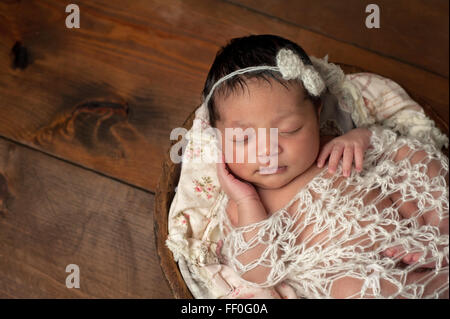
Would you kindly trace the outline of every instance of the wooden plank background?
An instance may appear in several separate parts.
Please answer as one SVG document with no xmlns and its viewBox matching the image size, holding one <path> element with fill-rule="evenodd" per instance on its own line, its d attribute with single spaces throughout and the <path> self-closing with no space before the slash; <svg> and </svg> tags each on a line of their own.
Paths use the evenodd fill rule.
<svg viewBox="0 0 450 319">
<path fill-rule="evenodd" d="M 448 32 L 449 22 L 448 18 L 449 2 L 438 0 L 379 0 L 372 2 L 353 0 L 338 1 L 332 0 L 320 0 L 318 4 L 313 4 L 308 0 L 291 1 L 287 0 L 230 0 L 232 2 L 270 16 L 275 16 L 292 24 L 365 49 L 387 57 L 391 57 L 448 78 L 449 66 L 449 36 Z M 380 28 L 368 31 L 362 24 L 368 14 L 364 11 L 368 3 L 376 3 L 380 9 Z"/>
<path fill-rule="evenodd" d="M 56 0 L 0 1 L 0 297 L 118 297 L 171 298 L 171 293 L 160 270 L 154 246 L 153 221 L 154 196 L 164 154 L 170 144 L 169 131 L 180 126 L 200 101 L 200 93 L 209 67 L 217 50 L 231 38 L 251 34 L 274 33 L 298 42 L 309 54 L 321 57 L 328 54 L 331 61 L 354 65 L 391 78 L 435 107 L 438 116 L 448 119 L 448 0 L 378 0 L 381 11 L 381 29 L 367 29 L 364 24 L 366 2 L 355 0 L 340 1 L 326 0 L 315 1 L 197 0 L 135 0 L 126 2 L 117 0 L 76 1 L 81 13 L 81 29 L 65 28 L 65 6 L 72 2 Z M 81 289 L 65 288 L 65 266 L 71 263 L 79 264 L 81 273 Z M 18 42 L 27 53 L 28 63 L 24 68 L 14 68 L 13 48 Z"/>
<path fill-rule="evenodd" d="M 158 259 L 154 257 L 153 228 L 153 196 L 150 192 L 137 189 L 23 146 L 1 139 L 0 144 L 0 201 L 4 207 L 0 212 L 0 272 L 0 297 L 51 298 L 88 297 L 111 298 L 137 298 L 150 297 L 169 298 L 170 294 L 163 280 Z M 80 289 L 68 289 L 65 285 L 67 275 L 65 271 L 68 264 L 77 264 L 80 269 Z"/>
</svg>

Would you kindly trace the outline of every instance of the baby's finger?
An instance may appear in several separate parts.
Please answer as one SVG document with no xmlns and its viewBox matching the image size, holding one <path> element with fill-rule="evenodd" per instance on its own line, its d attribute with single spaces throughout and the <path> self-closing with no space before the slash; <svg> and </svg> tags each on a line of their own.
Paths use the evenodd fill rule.
<svg viewBox="0 0 450 319">
<path fill-rule="evenodd" d="M 217 177 L 219 182 L 222 188 L 224 185 L 224 171 L 223 166 L 222 168 L 223 163 L 217 163 L 216 168 L 217 166 Z"/>
<path fill-rule="evenodd" d="M 353 160 L 353 147 L 349 146 L 351 147 L 345 147 L 344 151 L 343 152 L 343 164 L 342 162 L 343 175 L 347 177 L 350 176 Z"/>
<path fill-rule="evenodd" d="M 317 165 L 319 168 L 323 167 L 324 164 L 326 160 L 332 151 L 333 145 L 332 143 L 327 143 L 321 150 L 317 160 Z"/>
<path fill-rule="evenodd" d="M 388 257 L 395 258 L 405 253 L 403 246 L 402 245 L 398 245 L 389 248 L 384 251 L 383 254 Z"/>
<path fill-rule="evenodd" d="M 343 145 L 335 145 L 331 153 L 330 158 L 328 162 L 328 172 L 331 173 L 335 173 L 336 169 L 337 169 L 338 163 L 342 156 L 343 150 Z"/>
<path fill-rule="evenodd" d="M 411 264 L 415 263 L 419 260 L 422 255 L 422 252 L 412 252 L 414 253 L 409 253 L 405 255 L 402 259 L 403 262 L 407 264 Z"/>
<path fill-rule="evenodd" d="M 224 156 L 223 152 L 221 152 L 217 159 L 216 166 L 219 169 L 224 164 L 225 160 L 224 161 Z M 220 160 L 219 158 L 220 156 Z"/>
<path fill-rule="evenodd" d="M 218 178 L 220 183 L 223 184 L 224 181 L 229 172 L 226 166 L 224 154 L 222 152 L 222 160 L 216 163 L 217 171 Z"/>
<path fill-rule="evenodd" d="M 355 155 L 354 159 L 355 163 L 355 167 L 357 172 L 361 172 L 363 168 L 364 152 L 362 147 L 360 146 L 356 146 L 354 150 L 354 155 Z"/>
<path fill-rule="evenodd" d="M 410 253 L 404 256 L 402 259 L 403 262 L 410 265 L 413 264 L 417 263 L 419 261 L 423 254 L 422 252 L 412 252 L 414 253 Z M 429 262 L 420 264 L 420 267 L 423 268 L 435 268 L 437 263 L 435 259 L 434 261 Z M 446 266 L 445 262 L 440 266 Z"/>
</svg>

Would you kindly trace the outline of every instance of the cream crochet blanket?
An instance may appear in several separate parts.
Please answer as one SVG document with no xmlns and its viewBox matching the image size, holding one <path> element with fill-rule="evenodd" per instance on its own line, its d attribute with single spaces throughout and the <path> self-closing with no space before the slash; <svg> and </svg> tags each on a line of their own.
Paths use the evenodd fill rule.
<svg viewBox="0 0 450 319">
<path fill-rule="evenodd" d="M 298 297 L 313 298 L 353 297 L 362 298 L 426 298 L 437 297 L 448 288 L 448 234 L 441 233 L 438 227 L 423 224 L 420 219 L 427 214 L 435 214 L 436 220 L 448 224 L 449 195 L 448 190 L 448 159 L 432 145 L 424 145 L 417 140 L 404 137 L 399 138 L 390 130 L 376 130 L 372 128 L 372 148 L 366 152 L 363 172 L 344 179 L 339 173 L 327 178 L 325 169 L 296 194 L 286 207 L 274 213 L 264 221 L 240 228 L 233 228 L 224 210 L 219 213 L 221 231 L 226 234 L 222 253 L 227 256 L 227 261 L 239 275 L 259 266 L 271 268 L 270 274 L 262 284 L 247 283 L 259 287 L 273 287 L 282 281 L 294 288 Z M 397 259 L 387 258 L 382 253 L 385 249 L 402 244 L 408 252 L 423 252 L 423 258 L 413 265 L 403 266 L 398 265 L 401 255 Z M 259 258 L 245 265 L 240 263 L 236 257 L 258 245 L 266 245 L 265 250 Z M 437 265 L 431 271 L 415 272 L 420 267 L 431 262 Z M 247 243 L 244 239 L 244 233 L 257 230 L 257 234 Z M 410 218 L 401 218 L 399 207 L 408 210 Z"/>
</svg>

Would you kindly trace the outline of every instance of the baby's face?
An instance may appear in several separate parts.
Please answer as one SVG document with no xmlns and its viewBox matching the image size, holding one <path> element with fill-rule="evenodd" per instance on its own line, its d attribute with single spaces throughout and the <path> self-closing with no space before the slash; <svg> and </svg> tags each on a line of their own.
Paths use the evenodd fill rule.
<svg viewBox="0 0 450 319">
<path fill-rule="evenodd" d="M 259 188 L 268 189 L 278 189 L 288 184 L 294 179 L 306 171 L 315 161 L 318 154 L 320 141 L 319 133 L 318 112 L 311 101 L 306 96 L 300 84 L 290 84 L 286 87 L 274 80 L 270 79 L 270 84 L 264 80 L 255 78 L 247 81 L 247 88 L 241 91 L 237 91 L 224 98 L 216 96 L 216 104 L 219 111 L 221 120 L 217 122 L 217 128 L 221 131 L 222 139 L 222 151 L 225 152 L 226 138 L 233 146 L 233 160 L 227 163 L 233 174 Z M 277 156 L 279 170 L 271 174 L 265 174 L 260 168 L 269 166 L 267 159 L 268 155 Z M 237 136 L 226 136 L 224 128 L 252 128 L 250 136 L 243 135 Z M 278 142 L 271 141 L 270 134 L 270 128 L 278 128 Z M 244 153 L 244 163 L 237 163 L 236 153 L 241 151 Z M 259 133 L 265 130 L 266 144 L 259 143 Z M 249 152 L 256 149 L 256 162 L 249 161 Z M 259 131 L 258 128 L 265 128 Z"/>
</svg>

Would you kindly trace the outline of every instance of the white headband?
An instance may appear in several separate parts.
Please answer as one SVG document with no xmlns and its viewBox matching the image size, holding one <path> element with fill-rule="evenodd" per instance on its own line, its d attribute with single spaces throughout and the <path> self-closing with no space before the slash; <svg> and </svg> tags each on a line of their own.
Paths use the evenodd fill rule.
<svg viewBox="0 0 450 319">
<path fill-rule="evenodd" d="M 220 78 L 213 86 L 204 100 L 203 104 L 206 105 L 217 87 L 224 82 L 234 76 L 250 72 L 265 70 L 276 71 L 280 73 L 285 80 L 297 79 L 301 80 L 306 90 L 312 95 L 317 97 L 320 96 L 326 87 L 326 85 L 320 74 L 316 70 L 313 65 L 305 65 L 299 56 L 289 49 L 280 49 L 276 57 L 277 66 L 267 66 L 265 65 L 248 67 L 246 68 L 237 70 Z"/>
</svg>

